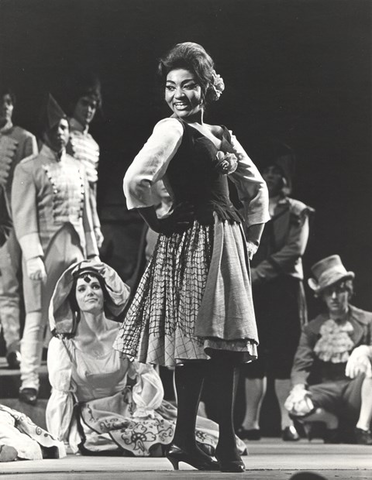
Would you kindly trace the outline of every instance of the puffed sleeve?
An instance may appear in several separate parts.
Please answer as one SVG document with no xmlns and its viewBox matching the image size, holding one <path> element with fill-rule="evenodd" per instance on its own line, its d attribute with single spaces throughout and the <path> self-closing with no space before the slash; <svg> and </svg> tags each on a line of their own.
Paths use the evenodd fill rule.
<svg viewBox="0 0 372 480">
<path fill-rule="evenodd" d="M 123 183 L 123 188 L 127 203 L 128 209 L 149 207 L 155 204 L 152 193 L 152 185 L 165 176 L 166 171 L 169 163 L 177 151 L 181 143 L 183 134 L 183 128 L 181 124 L 178 120 L 171 118 L 167 118 L 158 122 L 154 129 L 152 134 L 146 143 L 130 165 L 125 175 Z"/>
<path fill-rule="evenodd" d="M 136 417 L 144 417 L 151 416 L 156 409 L 160 407 L 164 396 L 164 391 L 161 379 L 152 365 L 148 364 L 143 364 L 136 361 L 131 363 L 128 375 L 133 378 L 135 375 L 136 382 L 133 388 L 133 399 L 136 409 L 133 416 Z"/>
<path fill-rule="evenodd" d="M 268 191 L 266 183 L 259 172 L 257 168 L 244 149 L 233 134 L 230 132 L 231 144 L 238 159 L 238 166 L 235 172 L 229 175 L 236 187 L 239 198 L 244 207 L 247 226 L 258 224 L 265 223 L 270 219 L 268 207 L 269 205 Z"/>
<path fill-rule="evenodd" d="M 56 438 L 61 441 L 69 443 L 73 452 L 78 451 L 77 446 L 81 441 L 77 431 L 76 421 L 73 415 L 74 398 L 73 393 L 74 389 L 71 380 L 72 365 L 70 357 L 64 344 L 60 339 L 53 337 L 49 344 L 47 361 L 49 380 L 52 390 L 46 409 L 46 422 L 48 431 Z"/>
</svg>

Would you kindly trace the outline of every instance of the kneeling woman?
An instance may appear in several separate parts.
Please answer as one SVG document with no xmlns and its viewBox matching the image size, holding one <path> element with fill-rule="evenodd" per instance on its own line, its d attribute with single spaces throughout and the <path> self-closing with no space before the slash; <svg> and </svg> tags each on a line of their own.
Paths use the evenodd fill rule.
<svg viewBox="0 0 372 480">
<path fill-rule="evenodd" d="M 118 315 L 124 310 L 130 289 L 124 284 L 115 271 L 105 264 L 92 261 L 83 261 L 72 266 L 63 273 L 56 286 L 49 310 L 51 330 L 54 335 L 49 345 L 48 354 L 49 379 L 52 386 L 52 393 L 47 406 L 46 417 L 48 429 L 57 438 L 66 442 L 74 453 L 91 454 L 119 454 L 141 456 L 163 456 L 163 446 L 171 442 L 174 434 L 176 415 L 175 407 L 163 400 L 163 387 L 159 376 L 151 365 L 128 361 L 111 347 L 119 331 Z M 208 419 L 198 418 L 198 427 L 195 439 L 208 450 L 214 450 L 218 439 L 218 429 L 216 424 Z"/>
</svg>

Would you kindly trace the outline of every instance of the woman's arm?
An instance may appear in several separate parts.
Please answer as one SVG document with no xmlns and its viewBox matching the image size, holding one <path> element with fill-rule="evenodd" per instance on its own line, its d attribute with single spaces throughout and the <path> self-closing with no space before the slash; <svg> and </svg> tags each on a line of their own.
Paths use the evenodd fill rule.
<svg viewBox="0 0 372 480">
<path fill-rule="evenodd" d="M 160 407 L 164 396 L 164 391 L 161 379 L 151 364 L 142 364 L 135 361 L 130 364 L 130 370 L 127 374 L 132 378 L 136 378 L 136 382 L 133 388 L 133 401 L 136 408 L 134 416 L 140 417 L 144 417 L 152 414 L 154 410 Z"/>
<path fill-rule="evenodd" d="M 152 191 L 152 185 L 165 176 L 166 171 L 169 163 L 177 151 L 181 143 L 183 135 L 183 128 L 181 124 L 178 120 L 172 118 L 168 118 L 159 122 L 155 127 L 152 134 L 146 143 L 130 165 L 124 177 L 123 184 L 123 188 L 127 203 L 128 209 L 141 209 L 154 206 L 154 202 Z M 156 227 L 156 223 L 150 210 L 144 212 L 146 219 Z"/>
<path fill-rule="evenodd" d="M 60 339 L 53 337 L 49 344 L 47 361 L 49 380 L 52 387 L 52 391 L 46 409 L 46 422 L 48 431 L 59 440 L 69 443 L 70 430 L 73 418 L 73 407 L 74 403 L 73 392 L 71 381 L 72 364 L 67 351 L 63 343 Z"/>
<path fill-rule="evenodd" d="M 234 135 L 230 132 L 231 136 L 231 141 L 234 151 L 238 158 L 238 166 L 235 172 L 228 176 L 235 184 L 239 198 L 243 205 L 248 228 L 247 233 L 250 241 L 259 242 L 262 234 L 264 224 L 270 219 L 268 208 L 269 203 L 268 190 L 266 184 L 258 170 Z"/>
</svg>

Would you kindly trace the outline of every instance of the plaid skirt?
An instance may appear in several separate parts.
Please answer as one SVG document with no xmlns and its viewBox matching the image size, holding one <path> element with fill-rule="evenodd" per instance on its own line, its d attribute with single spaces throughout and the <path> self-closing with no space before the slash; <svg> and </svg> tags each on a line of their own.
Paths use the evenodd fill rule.
<svg viewBox="0 0 372 480">
<path fill-rule="evenodd" d="M 173 233 L 170 237 L 160 234 L 152 257 L 144 273 L 113 347 L 130 359 L 135 359 L 141 362 L 170 366 L 176 365 L 177 361 L 210 358 L 207 352 L 212 349 L 242 352 L 243 361 L 250 361 L 257 357 L 257 341 L 249 338 L 226 339 L 222 337 L 202 337 L 194 335 L 200 308 L 202 304 L 211 267 L 213 252 L 215 225 L 203 225 L 195 221 L 192 227 L 183 233 Z M 216 221 L 225 228 L 241 229 L 240 224 Z M 246 263 L 245 255 L 240 255 L 239 263 Z M 241 298 L 245 298 L 245 293 L 243 288 Z M 246 270 L 248 266 L 244 265 L 240 267 Z M 221 308 L 226 308 L 222 301 Z M 226 319 L 230 315 L 226 311 Z M 241 243 L 244 243 L 241 235 Z"/>
</svg>

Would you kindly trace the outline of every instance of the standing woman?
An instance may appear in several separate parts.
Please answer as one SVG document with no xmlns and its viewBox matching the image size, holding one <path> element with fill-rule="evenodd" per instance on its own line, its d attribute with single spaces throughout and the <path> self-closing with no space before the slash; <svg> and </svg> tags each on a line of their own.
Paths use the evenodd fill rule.
<svg viewBox="0 0 372 480">
<path fill-rule="evenodd" d="M 256 359 L 258 339 L 252 300 L 249 267 L 249 259 L 257 249 L 264 224 L 268 219 L 268 197 L 266 185 L 257 169 L 233 135 L 223 126 L 205 124 L 204 112 L 208 102 L 218 100 L 224 88 L 223 80 L 215 73 L 213 61 L 203 47 L 195 43 L 185 42 L 175 46 L 159 63 L 159 71 L 165 86 L 165 100 L 172 112 L 171 116 L 158 122 L 151 136 L 128 169 L 124 179 L 124 191 L 129 209 L 136 208 L 151 228 L 160 234 L 151 260 L 143 276 L 114 346 L 125 355 L 141 362 L 175 366 L 178 412 L 175 434 L 167 455 L 176 470 L 180 461 L 188 463 L 198 469 L 243 472 L 245 467 L 236 447 L 233 417 L 237 365 Z M 217 383 L 218 421 L 220 434 L 216 452 L 218 463 L 199 449 L 195 442 L 195 420 L 204 379 L 210 374 Z M 162 178 L 172 197 L 173 207 L 166 217 L 158 219 L 153 205 L 152 186 Z M 244 209 L 244 220 L 229 200 L 227 174 L 235 184 Z"/>
</svg>

